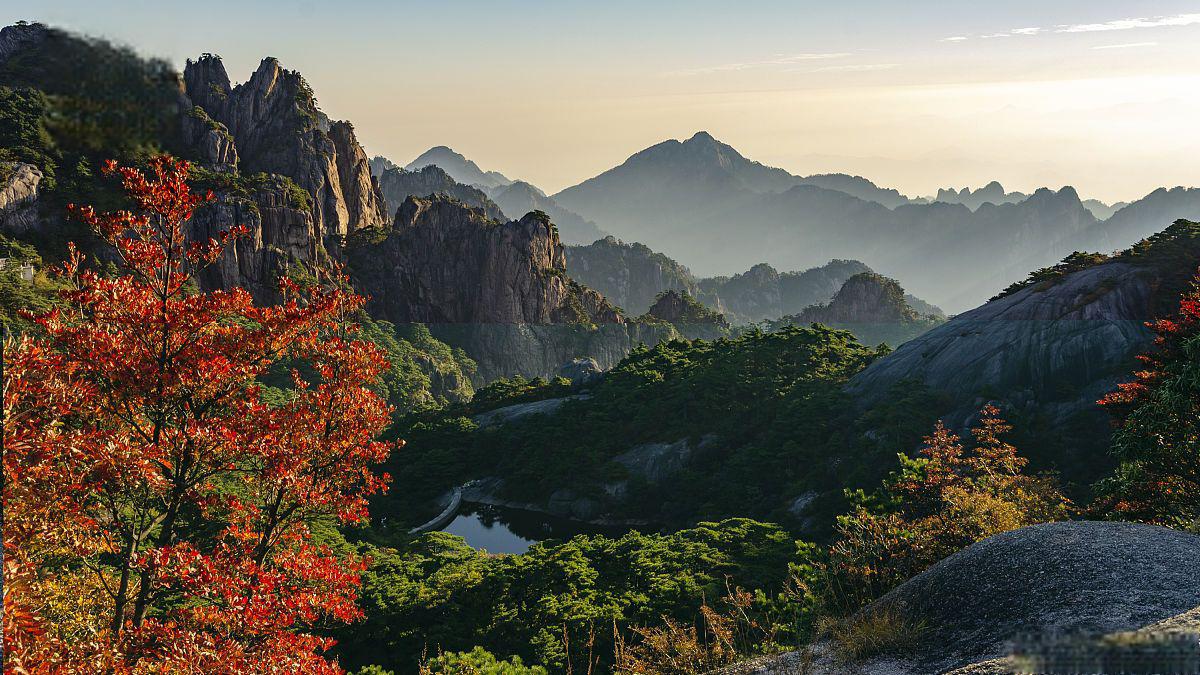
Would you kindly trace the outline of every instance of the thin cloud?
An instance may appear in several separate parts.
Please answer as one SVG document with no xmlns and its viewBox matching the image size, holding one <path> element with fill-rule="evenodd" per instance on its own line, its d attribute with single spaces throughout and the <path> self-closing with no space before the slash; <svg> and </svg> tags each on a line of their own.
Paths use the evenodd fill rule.
<svg viewBox="0 0 1200 675">
<path fill-rule="evenodd" d="M 1034 36 L 1049 33 L 1069 34 L 1074 33 L 1104 32 L 1140 29 L 1200 25 L 1200 13 L 1187 13 L 1175 15 L 1118 19 L 1100 23 L 1076 24 L 1061 24 L 1049 29 L 1042 27 L 1027 27 L 977 36 L 954 36 L 941 39 L 942 42 L 961 42 L 977 37 L 981 39 L 993 39 L 1016 36 Z M 1145 46 L 1145 43 L 1135 43 L 1139 46 Z"/>
<path fill-rule="evenodd" d="M 814 69 L 808 72 L 863 72 L 885 70 L 889 70 L 899 66 L 899 64 L 893 63 L 880 63 L 878 64 L 852 64 L 822 67 Z"/>
<path fill-rule="evenodd" d="M 1133 43 L 1115 44 L 1095 46 L 1091 47 L 1092 50 L 1102 50 L 1119 49 L 1138 48 L 1158 46 L 1159 43 L 1155 42 L 1141 42 L 1137 43 Z"/>
<path fill-rule="evenodd" d="M 1195 25 L 1200 24 L 1200 13 L 1192 13 L 1169 16 L 1149 17 L 1120 19 L 1102 23 L 1067 25 L 1056 26 L 1055 33 L 1065 33 L 1103 32 L 1147 28 L 1174 27 Z"/>
<path fill-rule="evenodd" d="M 841 52 L 831 52 L 827 53 L 803 53 L 777 56 L 771 59 L 723 64 L 712 66 L 671 72 L 666 74 L 677 76 L 686 76 L 725 72 L 733 72 L 753 69 L 777 67 L 792 65 L 803 62 L 837 59 L 851 56 L 851 53 Z"/>
</svg>

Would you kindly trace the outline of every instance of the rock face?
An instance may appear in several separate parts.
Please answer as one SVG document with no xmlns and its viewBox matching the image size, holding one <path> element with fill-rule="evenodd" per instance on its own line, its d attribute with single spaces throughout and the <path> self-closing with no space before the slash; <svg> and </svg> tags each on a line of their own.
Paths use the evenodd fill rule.
<svg viewBox="0 0 1200 675">
<path fill-rule="evenodd" d="M 686 438 L 670 443 L 650 443 L 636 446 L 612 459 L 614 463 L 623 467 L 629 474 L 652 484 L 661 483 L 682 471 L 692 459 L 695 451 L 707 449 L 718 441 L 715 435 L 707 434 L 695 446 Z"/>
<path fill-rule="evenodd" d="M 212 119 L 203 108 L 196 106 L 187 107 L 191 102 L 185 100 L 180 103 L 186 109 L 181 118 L 181 132 L 183 143 L 190 148 L 200 162 L 208 168 L 222 172 L 237 172 L 238 159 L 237 150 L 232 137 L 226 126 Z"/>
<path fill-rule="evenodd" d="M 398 207 L 409 197 L 429 197 L 433 195 L 442 194 L 458 200 L 466 205 L 481 210 L 487 218 L 495 220 L 506 220 L 505 215 L 501 208 L 480 189 L 456 182 L 449 174 L 436 165 L 430 165 L 415 171 L 398 168 L 385 169 L 378 178 L 381 191 L 388 204 Z"/>
<path fill-rule="evenodd" d="M 372 180 L 368 161 L 348 122 L 334 122 L 326 128 L 312 92 L 299 73 L 285 69 L 273 58 L 264 59 L 257 70 L 245 83 L 232 87 L 220 58 L 207 54 L 194 61 L 188 61 L 184 73 L 185 90 L 191 101 L 226 128 L 236 147 L 241 170 L 248 174 L 262 172 L 287 176 L 312 195 L 312 216 L 322 237 L 339 237 L 365 227 L 379 227 L 387 222 L 384 198 Z"/>
<path fill-rule="evenodd" d="M 602 378 L 604 372 L 594 358 L 576 358 L 561 366 L 558 372 L 559 376 L 568 380 L 573 384 L 580 385 L 590 384 Z"/>
<path fill-rule="evenodd" d="M 958 316 L 907 343 L 852 378 L 848 386 L 863 406 L 886 397 L 889 387 L 903 380 L 917 380 L 957 402 L 953 409 L 944 411 L 947 425 L 962 425 L 986 397 L 1029 411 L 1037 410 L 1059 424 L 1080 412 L 1100 413 L 1093 403 L 1133 370 L 1133 356 L 1149 345 L 1151 333 L 1143 324 L 1153 318 L 1156 275 L 1151 267 L 1116 260 L 1072 273 L 1055 281 L 1028 287 Z M 1105 425 L 1102 419 L 1095 420 L 1098 429 Z"/>
<path fill-rule="evenodd" d="M 0 184 L 0 232 L 11 234 L 20 234 L 39 228 L 38 205 L 39 189 L 43 174 L 35 165 L 21 163 L 13 165 L 0 167 L 0 175 L 8 175 Z"/>
<path fill-rule="evenodd" d="M 551 415 L 558 411 L 567 401 L 586 399 L 585 396 L 577 395 L 512 405 L 500 408 L 475 415 L 471 418 L 473 422 L 481 427 L 497 426 L 512 422 L 533 415 Z"/>
<path fill-rule="evenodd" d="M 1010 641 L 1030 634 L 1050 637 L 1056 634 L 1108 634 L 1154 627 L 1166 630 L 1200 629 L 1200 576 L 1200 537 L 1154 526 L 1123 523 L 1071 522 L 1034 526 L 989 538 L 953 555 L 901 585 L 863 611 L 892 607 L 928 626 L 911 649 L 893 657 L 878 657 L 859 664 L 836 663 L 827 649 L 819 649 L 810 673 L 872 673 L 1011 672 L 1000 659 L 1008 654 Z M 763 664 L 757 673 L 780 673 L 800 659 L 795 655 Z"/>
<path fill-rule="evenodd" d="M 445 198 L 421 199 L 409 197 L 398 209 L 394 225 L 386 231 L 370 232 L 371 240 L 357 239 L 348 247 L 353 273 L 362 291 L 370 295 L 373 314 L 396 323 L 479 324 L 621 323 L 625 322 L 597 292 L 582 288 L 566 277 L 563 250 L 548 220 L 533 213 L 505 224 L 492 221 L 479 211 Z"/>
<path fill-rule="evenodd" d="M 207 288 L 227 289 L 238 286 L 248 289 L 260 304 L 279 302 L 277 286 L 278 279 L 292 262 L 313 263 L 323 260 L 324 249 L 311 212 L 295 205 L 290 198 L 282 178 L 276 177 L 262 184 L 246 198 L 219 192 L 217 201 L 199 209 L 191 221 L 191 235 L 200 241 L 214 238 L 235 223 L 246 225 L 250 236 L 236 240 L 216 263 L 202 271 L 200 281 Z"/>
</svg>

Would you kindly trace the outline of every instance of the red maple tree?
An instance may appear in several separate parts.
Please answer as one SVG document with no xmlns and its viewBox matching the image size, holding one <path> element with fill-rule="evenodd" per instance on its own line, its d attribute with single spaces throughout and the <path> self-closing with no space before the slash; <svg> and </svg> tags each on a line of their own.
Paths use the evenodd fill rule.
<svg viewBox="0 0 1200 675">
<path fill-rule="evenodd" d="M 70 209 L 113 250 L 124 272 L 111 278 L 86 269 L 75 250 L 61 272 L 70 283 L 61 308 L 31 318 L 40 330 L 4 346 L 4 672 L 341 672 L 322 655 L 333 643 L 312 629 L 323 620 L 354 620 L 362 558 L 318 544 L 312 528 L 366 518 L 366 496 L 386 487 L 387 477 L 374 475 L 369 467 L 385 459 L 393 446 L 373 440 L 386 426 L 391 410 L 370 387 L 388 364 L 378 347 L 356 339 L 353 318 L 364 302 L 339 284 L 306 288 L 281 279 L 282 304 L 258 308 L 244 289 L 199 293 L 194 280 L 244 229 L 232 228 L 215 241 L 191 241 L 185 228 L 195 209 L 214 197 L 189 190 L 187 163 L 163 157 L 152 160 L 149 174 L 109 162 L 103 172 L 119 176 L 135 209 L 99 215 L 89 207 Z M 263 375 L 291 371 L 283 396 L 264 397 Z"/>
<path fill-rule="evenodd" d="M 1098 402 L 1113 414 L 1116 426 L 1111 449 L 1120 463 L 1113 475 L 1098 485 L 1098 498 L 1092 509 L 1098 515 L 1184 527 L 1194 527 L 1200 520 L 1200 276 L 1199 272 L 1182 295 L 1175 316 L 1147 323 L 1156 336 L 1153 349 L 1138 357 L 1144 366 L 1133 373 L 1134 380 L 1122 384 Z"/>
</svg>

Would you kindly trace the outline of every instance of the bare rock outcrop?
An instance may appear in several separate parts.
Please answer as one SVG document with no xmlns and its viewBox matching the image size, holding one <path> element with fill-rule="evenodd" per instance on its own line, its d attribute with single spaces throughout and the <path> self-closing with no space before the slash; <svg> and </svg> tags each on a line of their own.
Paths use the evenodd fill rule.
<svg viewBox="0 0 1200 675">
<path fill-rule="evenodd" d="M 278 302 L 277 281 L 290 264 L 311 264 L 321 262 L 324 249 L 311 212 L 292 202 L 282 178 L 277 177 L 258 187 L 248 198 L 219 193 L 216 201 L 199 209 L 191 221 L 191 236 L 200 240 L 214 238 L 235 224 L 246 225 L 250 235 L 235 241 L 216 263 L 203 271 L 200 281 L 207 288 L 227 289 L 238 286 L 248 289 L 259 303 Z"/>
<path fill-rule="evenodd" d="M 181 105 L 184 109 L 180 127 L 182 140 L 186 148 L 190 148 L 202 165 L 213 170 L 223 172 L 235 172 L 238 167 L 238 154 L 233 138 L 225 125 L 212 119 L 202 107 L 190 105 L 186 97 L 182 97 Z"/>
<path fill-rule="evenodd" d="M 857 663 L 840 662 L 829 644 L 821 644 L 809 652 L 808 673 L 815 675 L 873 673 L 1011 673 L 1007 658 L 1016 640 L 1067 635 L 1101 635 L 1132 631 L 1195 632 L 1200 629 L 1196 613 L 1200 608 L 1200 536 L 1148 525 L 1104 522 L 1067 522 L 1034 526 L 998 535 L 973 545 L 945 559 L 861 611 L 875 611 L 891 607 L 926 626 L 912 646 L 902 652 Z M 784 673 L 805 658 L 796 654 L 766 661 L 745 672 Z"/>
<path fill-rule="evenodd" d="M 19 234 L 39 227 L 38 208 L 39 189 L 44 174 L 35 165 L 19 163 L 14 165 L 0 166 L 0 176 L 7 176 L 0 183 L 0 232 Z"/>
<path fill-rule="evenodd" d="M 882 399 L 892 385 L 904 380 L 916 380 L 960 403 L 956 409 L 945 411 L 947 424 L 964 422 L 984 396 L 1023 408 L 1036 406 L 1052 418 L 1062 419 L 1089 407 L 1131 371 L 1134 355 L 1149 345 L 1152 334 L 1143 324 L 1154 316 L 1155 275 L 1150 268 L 1130 262 L 1114 261 L 1071 273 L 1058 280 L 1029 287 L 965 313 L 907 343 L 854 377 L 848 387 L 864 405 Z"/>
<path fill-rule="evenodd" d="M 35 46 L 45 40 L 51 31 L 48 27 L 40 23 L 33 23 L 19 22 L 0 29 L 0 63 L 4 62 L 11 56 L 21 50 Z"/>
<path fill-rule="evenodd" d="M 371 297 L 371 309 L 378 316 L 397 323 L 460 324 L 624 324 L 624 319 L 598 294 L 574 283 L 567 277 L 562 247 L 548 219 L 530 213 L 517 221 L 499 222 L 487 218 L 482 212 L 447 198 L 418 199 L 409 197 L 398 209 L 394 223 L 390 229 L 367 232 L 349 242 L 348 253 L 357 285 Z"/>
<path fill-rule="evenodd" d="M 286 70 L 273 58 L 264 59 L 248 81 L 233 87 L 219 57 L 207 53 L 195 61 L 188 61 L 184 73 L 186 92 L 191 101 L 226 128 L 236 147 L 241 170 L 248 174 L 262 172 L 287 176 L 312 195 L 311 207 L 314 221 L 324 237 L 339 237 L 362 228 L 382 226 L 387 220 L 384 200 L 371 176 L 367 158 L 348 123 L 323 124 L 313 92 L 298 72 Z"/>
</svg>

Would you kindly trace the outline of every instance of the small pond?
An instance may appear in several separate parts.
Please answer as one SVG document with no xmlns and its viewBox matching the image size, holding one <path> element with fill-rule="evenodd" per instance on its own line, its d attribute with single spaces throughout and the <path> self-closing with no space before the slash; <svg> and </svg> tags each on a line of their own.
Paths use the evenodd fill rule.
<svg viewBox="0 0 1200 675">
<path fill-rule="evenodd" d="M 545 513 L 464 502 L 458 514 L 442 531 L 463 537 L 470 546 L 496 554 L 518 554 L 526 552 L 534 543 L 549 539 L 567 539 L 578 534 L 602 534 L 610 536 L 619 536 L 627 530 L 620 528 L 600 526 L 556 517 Z"/>
</svg>

